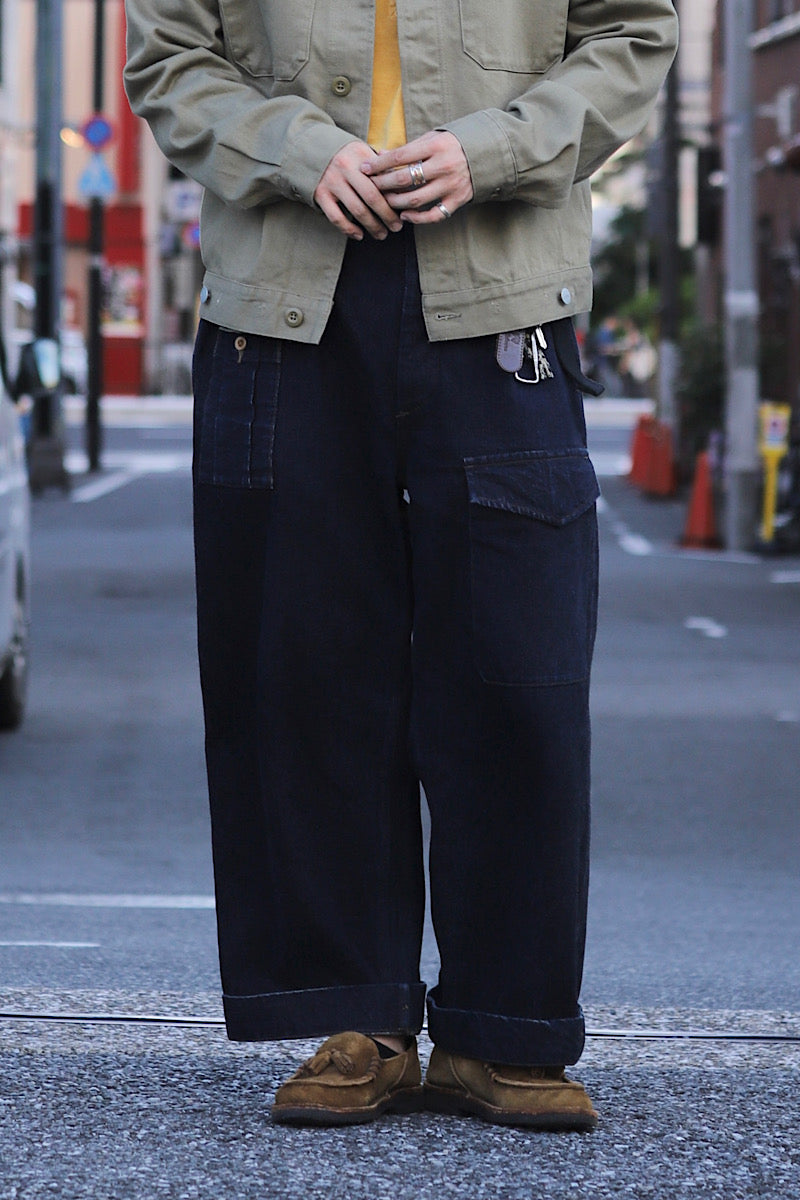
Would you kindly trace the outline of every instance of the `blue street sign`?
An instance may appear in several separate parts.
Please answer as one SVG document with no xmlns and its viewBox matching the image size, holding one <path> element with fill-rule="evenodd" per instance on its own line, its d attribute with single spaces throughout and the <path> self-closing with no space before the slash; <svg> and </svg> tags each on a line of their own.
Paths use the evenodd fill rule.
<svg viewBox="0 0 800 1200">
<path fill-rule="evenodd" d="M 116 185 L 113 175 L 100 153 L 93 153 L 89 163 L 81 175 L 78 182 L 78 190 L 81 197 L 85 199 L 97 198 L 106 200 L 115 194 Z"/>
<path fill-rule="evenodd" d="M 109 119 L 101 114 L 95 114 L 84 122 L 81 128 L 81 134 L 92 150 L 98 151 L 104 148 L 113 138 L 114 134 L 113 127 Z"/>
</svg>

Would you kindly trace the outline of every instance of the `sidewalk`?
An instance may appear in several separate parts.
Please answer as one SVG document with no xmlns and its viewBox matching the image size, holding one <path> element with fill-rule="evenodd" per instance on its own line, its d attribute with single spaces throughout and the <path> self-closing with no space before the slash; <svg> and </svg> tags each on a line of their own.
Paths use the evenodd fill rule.
<svg viewBox="0 0 800 1200">
<path fill-rule="evenodd" d="M 474 1200 L 603 1200 L 607 1197 L 722 1200 L 789 1200 L 800 1193 L 800 1154 L 796 1133 L 797 1096 L 800 1085 L 800 1014 L 594 1009 L 586 1013 L 590 1030 L 720 1030 L 796 1039 L 769 1042 L 619 1039 L 593 1035 L 575 1075 L 585 1082 L 602 1117 L 598 1130 L 591 1135 L 535 1134 L 490 1126 L 480 1121 L 424 1114 L 385 1118 L 371 1126 L 319 1131 L 272 1126 L 267 1113 L 277 1085 L 317 1043 L 231 1044 L 225 1039 L 216 995 L 22 993 L 0 995 L 0 1012 L 139 1013 L 206 1019 L 207 1026 L 0 1019 L 0 1200 L 34 1200 L 55 1195 L 68 1200 L 154 1200 L 158 1197 L 233 1200 L 420 1200 L 462 1197 Z M 426 1061 L 431 1045 L 423 1034 L 420 1048 Z"/>
</svg>

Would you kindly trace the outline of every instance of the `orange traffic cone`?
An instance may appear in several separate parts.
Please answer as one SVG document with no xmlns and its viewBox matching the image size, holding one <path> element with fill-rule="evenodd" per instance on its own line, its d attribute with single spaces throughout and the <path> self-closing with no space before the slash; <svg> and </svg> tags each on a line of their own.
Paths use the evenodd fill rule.
<svg viewBox="0 0 800 1200">
<path fill-rule="evenodd" d="M 668 425 L 658 421 L 653 421 L 652 444 L 648 475 L 643 484 L 643 489 L 648 495 L 670 496 L 675 492 L 677 484 L 673 448 L 672 434 Z"/>
<path fill-rule="evenodd" d="M 630 482 L 640 487 L 647 495 L 671 496 L 676 489 L 676 477 L 671 430 L 667 425 L 650 416 L 641 416 L 634 430 L 631 445 L 631 466 L 628 478 Z"/>
<path fill-rule="evenodd" d="M 628 477 L 629 481 L 638 486 L 643 486 L 649 474 L 652 449 L 652 429 L 654 422 L 652 417 L 647 415 L 641 415 L 638 420 L 633 432 L 630 451 L 631 465 Z"/>
<path fill-rule="evenodd" d="M 719 548 L 721 542 L 716 529 L 714 508 L 711 466 L 708 451 L 697 454 L 695 472 L 684 533 L 680 543 L 684 546 L 698 548 Z"/>
</svg>

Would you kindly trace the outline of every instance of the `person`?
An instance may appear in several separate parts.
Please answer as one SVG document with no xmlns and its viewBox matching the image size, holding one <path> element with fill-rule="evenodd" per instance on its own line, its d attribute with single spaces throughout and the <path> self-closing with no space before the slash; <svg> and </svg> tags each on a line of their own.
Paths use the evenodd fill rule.
<svg viewBox="0 0 800 1200">
<path fill-rule="evenodd" d="M 581 1055 L 585 1030 L 579 1001 L 586 920 L 589 826 L 589 675 L 595 627 L 597 579 L 596 478 L 587 454 L 580 373 L 572 317 L 591 306 L 589 175 L 643 126 L 676 49 L 676 16 L 670 0 L 380 0 L 128 0 L 127 96 L 173 164 L 204 186 L 200 238 L 205 269 L 195 353 L 194 509 L 198 621 L 222 987 L 228 1036 L 236 1041 L 327 1037 L 319 1051 L 276 1092 L 273 1120 L 326 1125 L 369 1121 L 383 1112 L 427 1108 L 535 1128 L 590 1129 L 597 1115 L 583 1087 L 564 1073 Z M 420 786 L 430 810 L 430 894 L 441 968 L 426 1003 L 433 1050 L 423 1090 L 415 1038 L 422 1026 L 426 991 L 419 969 L 424 900 Z"/>
</svg>

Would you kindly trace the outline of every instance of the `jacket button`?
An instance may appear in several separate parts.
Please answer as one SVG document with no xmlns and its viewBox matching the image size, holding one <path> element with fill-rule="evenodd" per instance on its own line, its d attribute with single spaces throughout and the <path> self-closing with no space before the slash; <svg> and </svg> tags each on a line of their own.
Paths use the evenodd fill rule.
<svg viewBox="0 0 800 1200">
<path fill-rule="evenodd" d="M 348 77 L 342 75 L 334 78 L 332 85 L 332 89 L 333 94 L 339 97 L 345 97 L 350 93 L 352 85 Z"/>
<path fill-rule="evenodd" d="M 304 316 L 302 310 L 293 308 L 286 311 L 284 319 L 287 325 L 292 328 L 296 328 L 303 324 Z"/>
<path fill-rule="evenodd" d="M 204 285 L 203 285 L 200 292 L 200 299 L 201 303 L 207 303 L 210 298 L 211 294 L 208 288 Z"/>
<path fill-rule="evenodd" d="M 567 306 L 572 303 L 572 294 L 569 288 L 565 287 L 560 291 L 560 300 L 563 305 Z"/>
</svg>

